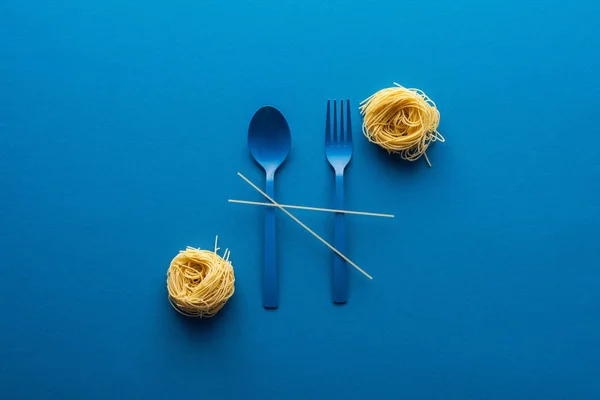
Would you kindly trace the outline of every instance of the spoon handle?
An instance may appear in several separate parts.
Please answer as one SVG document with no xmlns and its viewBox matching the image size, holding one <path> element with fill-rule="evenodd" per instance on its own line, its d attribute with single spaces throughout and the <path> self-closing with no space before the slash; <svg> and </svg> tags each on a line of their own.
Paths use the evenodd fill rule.
<svg viewBox="0 0 600 400">
<path fill-rule="evenodd" d="M 265 260 L 263 276 L 263 304 L 265 308 L 270 309 L 277 308 L 279 303 L 278 276 L 276 261 L 276 246 L 275 223 L 275 209 L 270 207 L 265 210 L 265 247 L 264 252 Z M 267 173 L 266 178 L 266 192 L 269 197 L 274 198 L 274 173 Z"/>
</svg>

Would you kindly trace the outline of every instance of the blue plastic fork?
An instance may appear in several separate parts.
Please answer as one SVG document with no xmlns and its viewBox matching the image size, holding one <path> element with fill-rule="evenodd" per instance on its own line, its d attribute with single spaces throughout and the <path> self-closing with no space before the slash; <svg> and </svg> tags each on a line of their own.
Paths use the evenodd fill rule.
<svg viewBox="0 0 600 400">
<path fill-rule="evenodd" d="M 329 163 L 335 171 L 335 188 L 334 207 L 338 209 L 344 209 L 344 170 L 350 161 L 352 154 L 352 134 L 350 104 L 348 98 L 346 101 L 346 119 L 344 128 L 344 101 L 340 99 L 340 119 L 337 118 L 337 103 L 335 99 L 333 102 L 333 134 L 332 136 L 331 111 L 331 103 L 328 99 L 327 105 L 325 137 L 326 135 L 326 156 Z M 341 304 L 346 303 L 348 298 L 348 271 L 346 263 L 339 255 L 335 254 L 333 268 L 333 299 L 334 303 Z M 335 217 L 334 238 L 334 247 L 344 255 L 346 252 L 344 213 L 336 213 Z"/>
</svg>

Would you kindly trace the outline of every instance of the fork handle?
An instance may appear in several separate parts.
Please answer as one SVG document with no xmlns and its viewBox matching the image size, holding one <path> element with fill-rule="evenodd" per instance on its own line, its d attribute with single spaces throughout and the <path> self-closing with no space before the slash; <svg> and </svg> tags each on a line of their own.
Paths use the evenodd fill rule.
<svg viewBox="0 0 600 400">
<path fill-rule="evenodd" d="M 268 207 L 265 211 L 265 235 L 263 283 L 263 307 L 269 309 L 274 309 L 278 307 L 279 300 L 278 275 L 276 260 L 276 245 L 275 222 L 275 207 Z M 268 196 L 274 199 L 274 173 L 267 172 L 266 177 L 266 192 Z"/>
<path fill-rule="evenodd" d="M 348 296 L 348 269 L 345 260 L 338 255 L 334 253 L 333 274 L 333 301 L 337 304 L 343 304 L 347 302 Z M 343 254 L 346 254 L 345 223 L 343 213 L 336 213 L 335 217 L 334 236 L 334 247 Z M 335 184 L 335 208 L 340 209 L 344 209 L 344 178 L 343 171 L 339 172 L 336 171 Z"/>
</svg>

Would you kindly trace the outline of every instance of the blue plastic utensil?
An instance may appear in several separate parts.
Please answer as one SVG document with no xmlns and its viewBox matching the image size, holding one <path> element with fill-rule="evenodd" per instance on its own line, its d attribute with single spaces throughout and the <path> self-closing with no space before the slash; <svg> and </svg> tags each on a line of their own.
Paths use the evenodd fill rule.
<svg viewBox="0 0 600 400">
<path fill-rule="evenodd" d="M 339 209 L 344 209 L 344 170 L 350 161 L 352 154 L 352 134 L 350 104 L 348 98 L 346 101 L 346 119 L 344 122 L 344 101 L 340 99 L 340 116 L 339 121 L 337 115 L 337 103 L 335 99 L 333 102 L 333 136 L 330 113 L 331 105 L 328 99 L 327 105 L 325 137 L 326 135 L 326 156 L 329 163 L 333 168 L 335 172 L 335 187 L 334 208 Z M 336 254 L 334 255 L 333 276 L 333 299 L 334 303 L 342 304 L 347 302 L 348 296 L 348 269 L 345 260 Z M 346 249 L 344 213 L 336 213 L 335 217 L 334 238 L 334 247 L 344 254 L 346 254 Z"/>
<path fill-rule="evenodd" d="M 248 143 L 250 152 L 255 161 L 264 169 L 266 176 L 266 193 L 275 200 L 274 191 L 274 184 L 275 172 L 288 155 L 291 145 L 290 129 L 283 115 L 275 107 L 267 106 L 258 110 L 251 120 L 248 131 Z M 270 207 L 265 210 L 265 235 L 263 285 L 263 304 L 265 308 L 273 309 L 278 307 L 279 301 L 278 274 L 276 259 L 275 209 Z"/>
</svg>

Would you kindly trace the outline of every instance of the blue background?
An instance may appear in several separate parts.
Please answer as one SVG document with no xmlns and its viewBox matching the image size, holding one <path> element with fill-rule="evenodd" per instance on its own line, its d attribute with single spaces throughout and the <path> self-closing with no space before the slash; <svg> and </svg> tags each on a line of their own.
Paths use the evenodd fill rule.
<svg viewBox="0 0 600 400">
<path fill-rule="evenodd" d="M 600 395 L 600 234 L 600 137 L 596 126 L 600 85 L 598 2 L 530 1 L 183 1 L 52 1 L 3 1 L 0 7 L 0 388 L 1 398 L 252 398 L 565 399 L 597 399 Z M 331 252 L 282 214 L 278 218 L 281 307 L 273 313 L 261 307 L 262 211 L 254 207 L 226 203 L 227 198 L 262 199 L 235 174 L 238 170 L 262 185 L 265 178 L 247 153 L 247 125 L 257 108 L 272 103 L 284 113 L 292 130 L 292 150 L 275 182 L 280 202 L 322 206 L 332 205 L 333 174 L 324 157 L 323 133 L 326 98 L 350 97 L 354 103 L 355 153 L 346 177 L 347 208 L 396 213 L 396 220 L 347 217 L 348 255 L 375 277 L 372 282 L 352 270 L 349 304 L 337 307 L 331 303 Z M 445 143 L 436 143 L 429 153 L 433 168 L 421 161 L 412 165 L 389 156 L 360 135 L 359 101 L 394 82 L 424 90 L 439 106 Z M 211 248 L 216 234 L 231 252 L 237 278 L 236 293 L 216 319 L 187 320 L 173 311 L 166 299 L 165 274 L 171 259 L 187 245 Z M 333 228 L 331 216 L 298 211 L 296 215 L 330 240 Z"/>
</svg>

